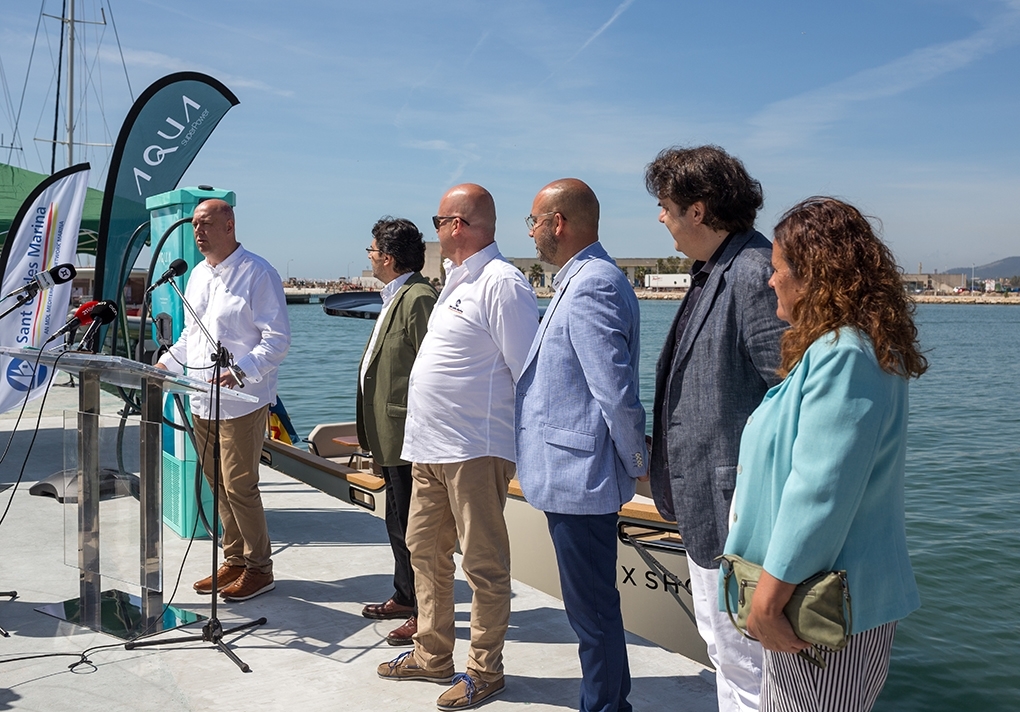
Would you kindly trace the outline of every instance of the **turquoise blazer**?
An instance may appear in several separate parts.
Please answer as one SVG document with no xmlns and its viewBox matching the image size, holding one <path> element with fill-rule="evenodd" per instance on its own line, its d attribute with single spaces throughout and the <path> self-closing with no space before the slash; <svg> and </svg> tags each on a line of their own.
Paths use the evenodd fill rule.
<svg viewBox="0 0 1020 712">
<path fill-rule="evenodd" d="M 908 380 L 881 370 L 869 338 L 853 328 L 845 328 L 819 338 L 782 382 L 769 390 L 749 419 L 742 435 L 731 526 L 724 550 L 756 563 L 780 580 L 796 584 L 823 570 L 846 570 L 852 599 L 854 634 L 900 619 L 919 607 L 920 601 L 907 550 L 905 529 L 904 476 L 908 411 Z"/>
</svg>

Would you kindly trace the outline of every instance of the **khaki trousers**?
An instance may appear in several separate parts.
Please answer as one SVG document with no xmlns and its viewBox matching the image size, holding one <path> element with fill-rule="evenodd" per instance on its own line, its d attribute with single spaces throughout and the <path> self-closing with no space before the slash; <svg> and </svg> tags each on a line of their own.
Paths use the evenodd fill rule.
<svg viewBox="0 0 1020 712">
<path fill-rule="evenodd" d="M 263 506 L 258 486 L 260 454 L 264 438 L 268 404 L 253 413 L 237 418 L 220 420 L 220 446 L 221 480 L 219 490 L 218 512 L 222 526 L 223 563 L 236 566 L 241 565 L 260 573 L 272 573 L 271 545 Z M 215 423 L 194 415 L 193 420 L 199 455 L 207 481 L 212 488 L 214 475 L 213 442 Z"/>
<path fill-rule="evenodd" d="M 455 567 L 453 557 L 458 538 L 463 555 L 462 568 L 473 593 L 470 620 L 471 633 L 467 669 L 485 682 L 493 682 L 503 677 L 502 648 L 509 623 L 511 590 L 509 540 L 503 514 L 509 483 L 516 473 L 514 464 L 501 458 L 485 457 L 458 463 L 436 464 L 414 464 L 412 470 L 413 486 L 407 533 L 407 541 L 415 577 L 418 612 L 418 632 L 414 637 L 416 662 L 429 671 L 452 668 L 455 638 L 454 585 Z"/>
</svg>

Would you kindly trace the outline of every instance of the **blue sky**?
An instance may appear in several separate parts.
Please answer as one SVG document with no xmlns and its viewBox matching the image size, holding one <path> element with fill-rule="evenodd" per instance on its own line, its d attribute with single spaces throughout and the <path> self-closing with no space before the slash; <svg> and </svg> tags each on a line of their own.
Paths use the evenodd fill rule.
<svg viewBox="0 0 1020 712">
<path fill-rule="evenodd" d="M 717 143 L 741 158 L 764 187 L 767 201 L 756 226 L 767 236 L 781 212 L 811 194 L 837 194 L 882 220 L 885 238 L 907 271 L 977 265 L 1020 253 L 1020 78 L 1020 0 L 865 0 L 852 3 L 819 2 L 596 0 L 476 0 L 276 1 L 110 0 L 134 94 L 173 70 L 197 70 L 219 78 L 242 102 L 226 115 L 181 184 L 209 184 L 238 192 L 238 234 L 245 245 L 271 260 L 282 275 L 335 279 L 368 268 L 364 251 L 373 221 L 386 214 L 410 218 L 433 240 L 429 219 L 448 186 L 467 181 L 484 184 L 497 199 L 497 240 L 508 257 L 535 254 L 523 222 L 535 193 L 550 180 L 573 175 L 591 184 L 602 204 L 601 238 L 611 254 L 620 257 L 672 255 L 672 243 L 643 184 L 643 169 L 664 146 Z M 40 8 L 59 15 L 59 0 L 4 2 L 0 35 L 4 77 L 17 109 Z M 45 147 L 31 139 L 50 132 L 52 107 L 44 102 L 56 48 L 41 37 L 20 124 L 25 152 L 11 161 L 39 171 Z M 109 131 L 114 136 L 131 102 L 111 27 L 107 28 L 93 80 L 101 84 Z M 10 109 L 0 106 L 0 133 L 11 142 Z M 98 0 L 79 0 L 79 16 L 96 17 Z M 90 140 L 103 141 L 100 121 L 90 119 Z M 84 53 L 95 61 L 94 39 Z"/>
</svg>

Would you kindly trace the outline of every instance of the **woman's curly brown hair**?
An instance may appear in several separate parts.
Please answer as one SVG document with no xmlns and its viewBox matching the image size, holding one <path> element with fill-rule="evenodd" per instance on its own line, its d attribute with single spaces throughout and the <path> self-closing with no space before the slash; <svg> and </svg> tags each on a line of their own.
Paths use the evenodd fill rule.
<svg viewBox="0 0 1020 712">
<path fill-rule="evenodd" d="M 825 334 L 843 327 L 855 327 L 870 337 L 882 370 L 907 378 L 921 376 L 927 369 L 927 360 L 919 350 L 917 329 L 913 321 L 914 305 L 906 296 L 900 274 L 891 251 L 876 235 L 869 221 L 853 206 L 833 198 L 816 196 L 806 199 L 785 213 L 775 227 L 774 236 L 793 275 L 804 286 L 803 295 L 791 309 L 792 326 L 782 336 L 780 375 L 785 377 L 813 342 Z"/>
</svg>

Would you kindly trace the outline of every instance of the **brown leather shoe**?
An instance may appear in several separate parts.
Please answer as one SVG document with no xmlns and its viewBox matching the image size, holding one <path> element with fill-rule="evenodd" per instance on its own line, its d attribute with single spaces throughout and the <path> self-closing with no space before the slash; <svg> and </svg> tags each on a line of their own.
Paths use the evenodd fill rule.
<svg viewBox="0 0 1020 712">
<path fill-rule="evenodd" d="M 222 564 L 217 571 L 217 590 L 222 591 L 241 577 L 245 570 L 245 567 L 241 565 Z M 212 576 L 209 576 L 193 584 L 193 587 L 196 592 L 207 595 L 212 593 Z"/>
<path fill-rule="evenodd" d="M 437 701 L 437 709 L 446 712 L 455 712 L 459 710 L 470 709 L 480 705 L 487 699 L 503 692 L 505 683 L 502 677 L 495 681 L 487 683 L 469 673 L 461 673 L 453 677 L 453 686 L 439 697 Z"/>
<path fill-rule="evenodd" d="M 411 616 L 399 627 L 388 634 L 385 639 L 388 644 L 392 646 L 408 646 L 413 645 L 413 641 L 412 637 L 417 631 L 417 621 L 416 616 Z"/>
<path fill-rule="evenodd" d="M 226 601 L 245 601 L 275 588 L 273 573 L 262 573 L 246 568 L 239 579 L 229 586 L 221 591 L 219 595 Z"/>
<path fill-rule="evenodd" d="M 398 619 L 402 619 L 416 615 L 416 611 L 415 607 L 402 605 L 395 602 L 392 597 L 383 603 L 379 604 L 370 604 L 365 606 L 362 611 L 362 615 L 367 618 L 379 620 Z"/>
<path fill-rule="evenodd" d="M 377 669 L 377 673 L 380 678 L 392 680 L 418 680 L 443 684 L 451 682 L 455 676 L 455 671 L 452 665 L 447 669 L 438 671 L 431 671 L 419 666 L 414 656 L 414 651 L 407 651 L 391 661 L 380 664 Z"/>
</svg>

